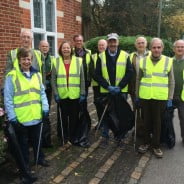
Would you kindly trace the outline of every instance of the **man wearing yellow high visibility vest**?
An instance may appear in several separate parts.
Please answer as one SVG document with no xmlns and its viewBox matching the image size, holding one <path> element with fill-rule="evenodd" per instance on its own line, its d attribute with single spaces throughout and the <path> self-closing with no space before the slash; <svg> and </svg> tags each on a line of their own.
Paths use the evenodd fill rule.
<svg viewBox="0 0 184 184">
<path fill-rule="evenodd" d="M 135 45 L 136 51 L 131 53 L 130 56 L 130 60 L 132 64 L 134 71 L 132 78 L 128 86 L 129 90 L 129 94 L 131 95 L 131 98 L 133 106 L 134 112 L 137 110 L 137 121 L 136 119 L 137 126 L 136 124 L 137 130 L 137 136 L 142 137 L 143 133 L 142 126 L 143 128 L 143 123 L 142 121 L 140 104 L 137 103 L 136 100 L 135 88 L 136 84 L 136 75 L 138 74 L 139 70 L 139 63 L 140 59 L 141 59 L 149 55 L 150 55 L 151 52 L 147 49 L 147 41 L 145 37 L 141 36 L 139 36 L 135 41 Z"/>
<path fill-rule="evenodd" d="M 95 74 L 95 79 L 98 83 L 100 86 L 100 90 L 101 96 L 105 97 L 109 95 L 115 96 L 120 94 L 126 98 L 128 92 L 128 88 L 127 84 L 128 84 L 131 78 L 133 70 L 131 64 L 128 53 L 118 48 L 119 44 L 119 37 L 116 33 L 112 33 L 107 35 L 107 41 L 108 45 L 106 50 L 100 54 L 99 55 L 96 65 Z M 122 139 L 124 135 L 121 137 L 116 137 L 118 146 L 122 146 L 122 142 L 121 139 Z M 107 120 L 108 116 L 104 117 L 104 122 L 108 127 L 109 128 L 113 129 L 112 128 Z M 108 143 L 108 138 L 104 138 L 103 140 L 107 145 Z"/>
<path fill-rule="evenodd" d="M 173 101 L 173 106 L 178 109 L 178 114 L 180 122 L 181 134 L 182 142 L 184 145 L 184 40 L 178 40 L 173 43 L 173 48 L 175 55 L 173 61 L 173 66 L 175 81 L 175 85 Z"/>
<path fill-rule="evenodd" d="M 41 144 L 41 123 L 43 119 L 47 118 L 49 110 L 48 102 L 46 96 L 44 87 L 42 83 L 41 74 L 35 69 L 31 66 L 32 54 L 31 50 L 27 50 L 24 48 L 20 48 L 17 54 L 18 61 L 20 66 L 20 70 L 13 69 L 7 74 L 5 82 L 4 91 L 4 100 L 5 108 L 9 122 L 10 126 L 12 126 L 15 132 L 15 139 L 17 139 L 18 144 L 13 147 L 20 147 L 20 154 L 12 152 L 19 167 L 22 181 L 22 183 L 33 183 L 37 178 L 31 176 L 29 168 L 29 143 L 31 143 L 33 150 L 35 163 L 41 165 L 45 167 L 49 166 L 47 162 L 44 158 L 44 153 L 40 150 Z M 23 159 L 20 158 L 22 154 Z M 10 140 L 13 142 L 16 140 Z"/>
<path fill-rule="evenodd" d="M 20 48 L 31 49 L 32 54 L 33 56 L 32 62 L 32 66 L 40 72 L 41 72 L 42 68 L 42 63 L 41 52 L 38 50 L 32 49 L 32 43 L 33 35 L 31 31 L 29 30 L 23 30 L 20 34 L 20 43 L 21 43 L 20 47 L 10 51 L 8 54 L 7 59 L 5 70 L 5 75 L 11 70 L 14 68 L 19 69 L 19 66 L 17 57 L 17 53 L 19 49 Z"/>
<path fill-rule="evenodd" d="M 103 112 L 103 109 L 100 102 L 100 87 L 97 82 L 93 79 L 92 78 L 92 83 L 94 98 L 94 105 L 95 103 L 98 119 L 99 121 L 100 119 L 100 118 Z M 97 53 L 93 54 L 92 57 L 94 64 L 94 71 L 96 67 L 96 64 L 98 57 L 99 54 L 106 50 L 107 46 L 107 41 L 103 39 L 100 39 L 98 42 L 98 46 L 97 44 L 98 49 Z M 106 135 L 107 134 L 106 131 L 103 131 L 103 133 L 101 133 Z"/>
<path fill-rule="evenodd" d="M 50 109 L 52 97 L 51 77 L 52 68 L 53 62 L 54 64 L 55 57 L 50 55 L 49 52 L 50 47 L 48 41 L 44 40 L 41 40 L 39 44 L 39 48 L 42 54 L 43 58 L 42 60 L 44 61 L 43 64 L 43 68 L 42 66 L 43 71 L 43 75 L 45 88 L 46 95 L 48 100 L 49 108 Z M 49 117 L 48 118 L 44 123 L 43 129 L 42 146 L 46 148 L 51 147 L 51 129 Z"/>
<path fill-rule="evenodd" d="M 154 153 L 157 158 L 162 158 L 163 154 L 160 148 L 160 144 L 161 122 L 161 118 L 167 105 L 168 108 L 172 105 L 172 101 L 174 90 L 174 78 L 173 69 L 172 64 L 173 66 L 173 60 L 167 56 L 161 55 L 164 48 L 164 44 L 160 38 L 153 38 L 150 43 L 151 56 L 148 56 L 140 60 L 139 67 L 139 75 L 137 76 L 136 93 L 137 97 L 141 100 L 141 106 L 143 111 L 144 135 L 144 144 L 139 147 L 138 150 L 140 153 L 144 153 L 148 150 L 151 144 Z"/>
</svg>

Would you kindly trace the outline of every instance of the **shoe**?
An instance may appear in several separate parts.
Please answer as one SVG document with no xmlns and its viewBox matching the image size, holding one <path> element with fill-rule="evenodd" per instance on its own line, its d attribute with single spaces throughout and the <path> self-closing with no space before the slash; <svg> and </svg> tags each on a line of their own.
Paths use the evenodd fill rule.
<svg viewBox="0 0 184 184">
<path fill-rule="evenodd" d="M 101 148 L 107 148 L 107 147 L 109 144 L 109 138 L 103 137 L 102 138 L 100 145 Z"/>
<path fill-rule="evenodd" d="M 153 152 L 157 158 L 162 158 L 163 157 L 163 153 L 160 148 L 153 148 Z"/>
<path fill-rule="evenodd" d="M 90 146 L 90 145 L 89 141 L 84 141 L 86 142 L 82 142 L 77 145 L 84 148 L 89 148 Z"/>
<path fill-rule="evenodd" d="M 51 165 L 49 165 L 47 160 L 42 160 L 38 162 L 38 165 L 40 165 L 44 167 L 49 167 Z"/>
<path fill-rule="evenodd" d="M 147 144 L 139 146 L 138 151 L 140 153 L 146 153 L 148 151 L 149 147 L 149 146 L 150 145 Z"/>
<path fill-rule="evenodd" d="M 22 177 L 21 180 L 20 184 L 31 184 L 35 182 L 36 180 L 37 182 L 37 177 L 29 174 L 29 175 Z"/>
</svg>

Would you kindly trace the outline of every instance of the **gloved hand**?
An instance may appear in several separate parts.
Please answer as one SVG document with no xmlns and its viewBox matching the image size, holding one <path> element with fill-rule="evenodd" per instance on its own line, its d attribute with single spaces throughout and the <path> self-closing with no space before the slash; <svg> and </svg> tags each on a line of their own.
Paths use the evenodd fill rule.
<svg viewBox="0 0 184 184">
<path fill-rule="evenodd" d="M 120 87 L 114 87 L 114 92 L 115 94 L 119 94 L 121 92 Z"/>
<path fill-rule="evenodd" d="M 110 94 L 114 95 L 115 93 L 115 91 L 116 87 L 114 86 L 108 86 L 108 90 L 110 93 Z"/>
<path fill-rule="evenodd" d="M 16 117 L 10 120 L 9 121 L 9 122 L 12 126 L 14 129 L 14 130 L 18 132 L 22 130 L 22 126 L 21 123 L 19 123 Z"/>
<path fill-rule="evenodd" d="M 60 102 L 60 99 L 59 95 L 54 95 L 55 102 L 58 103 Z"/>
<path fill-rule="evenodd" d="M 43 121 L 47 120 L 49 115 L 49 111 L 43 111 L 42 114 L 42 119 Z"/>
<path fill-rule="evenodd" d="M 173 106 L 172 101 L 173 100 L 168 100 L 167 103 L 167 108 L 169 108 Z"/>
<path fill-rule="evenodd" d="M 85 95 L 81 95 L 79 99 L 79 103 L 83 103 L 86 99 L 86 96 Z"/>
<path fill-rule="evenodd" d="M 140 100 L 139 98 L 136 98 L 134 104 L 135 102 L 135 105 L 136 109 L 141 107 Z"/>
</svg>

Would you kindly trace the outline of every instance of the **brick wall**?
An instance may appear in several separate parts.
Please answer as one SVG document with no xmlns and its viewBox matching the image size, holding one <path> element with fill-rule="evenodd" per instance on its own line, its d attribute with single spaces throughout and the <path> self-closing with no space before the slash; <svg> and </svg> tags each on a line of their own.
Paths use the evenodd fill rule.
<svg viewBox="0 0 184 184">
<path fill-rule="evenodd" d="M 8 50 L 18 47 L 19 43 L 19 37 L 21 28 L 25 26 L 23 24 L 21 21 L 20 17 L 22 16 L 23 10 L 19 8 L 19 1 L 17 0 L 3 0 L 5 1 L 0 1 L 0 78 L 2 78 L 2 76 L 4 69 L 6 57 Z"/>
<path fill-rule="evenodd" d="M 28 4 L 31 0 L 1 0 L 0 3 L 0 59 L 0 79 L 2 79 L 6 58 L 8 51 L 15 48 L 20 46 L 19 38 L 20 32 L 22 28 L 31 29 L 31 24 L 30 5 Z M 59 11 L 59 16 L 57 16 L 57 23 L 58 41 L 58 45 L 60 45 L 61 41 L 64 40 L 69 40 L 71 41 L 74 34 L 82 33 L 81 32 L 81 4 L 80 0 L 57 0 L 57 11 Z M 22 2 L 24 6 L 23 7 L 19 7 L 19 2 Z M 27 6 L 26 8 L 22 8 L 25 6 Z"/>
</svg>

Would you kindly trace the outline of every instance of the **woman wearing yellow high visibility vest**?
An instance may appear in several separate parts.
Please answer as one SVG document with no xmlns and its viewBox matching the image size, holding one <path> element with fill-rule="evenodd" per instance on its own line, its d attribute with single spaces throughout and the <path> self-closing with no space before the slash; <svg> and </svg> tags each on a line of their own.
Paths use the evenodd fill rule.
<svg viewBox="0 0 184 184">
<path fill-rule="evenodd" d="M 20 48 L 18 52 L 17 56 L 20 68 L 20 70 L 13 69 L 7 74 L 5 82 L 4 91 L 4 100 L 5 108 L 8 118 L 9 122 L 12 126 L 14 128 L 18 143 L 20 147 L 25 164 L 17 163 L 19 167 L 22 179 L 22 183 L 31 183 L 35 181 L 35 177 L 32 177 L 29 173 L 29 144 L 28 139 L 33 147 L 35 162 L 43 166 L 49 166 L 45 159 L 43 154 L 41 150 L 39 149 L 40 145 L 41 129 L 41 125 L 42 119 L 47 118 L 49 110 L 48 102 L 46 96 L 44 87 L 42 83 L 42 78 L 40 73 L 35 69 L 31 66 L 32 62 L 32 52 L 24 48 Z M 17 160 L 17 154 L 13 152 L 16 162 Z M 26 164 L 26 169 L 24 168 Z"/>
<path fill-rule="evenodd" d="M 55 100 L 58 104 L 61 112 L 61 127 L 65 136 L 61 137 L 65 143 L 69 140 L 72 144 L 75 142 L 76 136 L 76 130 L 78 126 L 79 118 L 79 102 L 86 100 L 85 93 L 85 88 L 84 75 L 82 63 L 82 59 L 77 57 L 73 55 L 72 48 L 69 42 L 63 42 L 60 47 L 59 50 L 59 56 L 54 63 L 52 74 L 52 86 L 54 94 Z"/>
<path fill-rule="evenodd" d="M 139 75 L 137 78 L 136 95 L 138 101 L 140 97 L 141 106 L 143 111 L 144 135 L 144 144 L 139 147 L 138 151 L 141 153 L 145 153 L 151 145 L 152 146 L 155 157 L 159 158 L 163 157 L 163 153 L 160 148 L 161 121 L 161 118 L 167 105 L 168 108 L 172 105 L 172 101 L 174 90 L 174 77 L 172 63 L 172 59 L 166 56 L 162 55 L 162 53 L 164 46 L 162 40 L 159 38 L 153 38 L 150 44 L 151 56 L 148 56 L 140 60 L 139 69 Z"/>
</svg>

